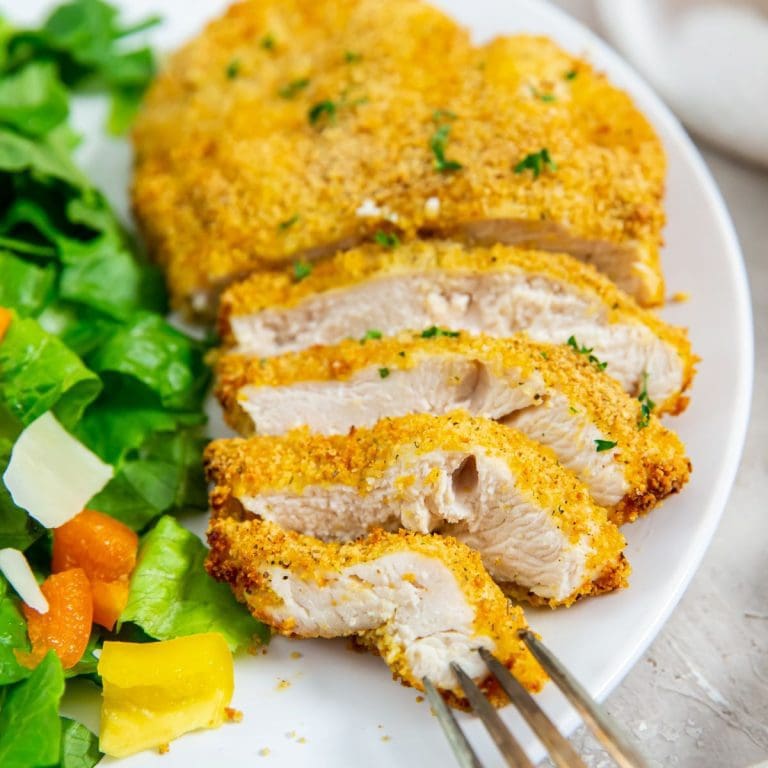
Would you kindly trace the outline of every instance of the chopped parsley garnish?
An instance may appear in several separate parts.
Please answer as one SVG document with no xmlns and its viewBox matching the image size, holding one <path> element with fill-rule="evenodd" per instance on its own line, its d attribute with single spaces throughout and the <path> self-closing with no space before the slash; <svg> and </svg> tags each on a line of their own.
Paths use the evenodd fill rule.
<svg viewBox="0 0 768 768">
<path fill-rule="evenodd" d="M 531 87 L 532 94 L 537 98 L 543 102 L 548 103 L 557 101 L 557 97 L 552 93 L 542 92 L 535 88 L 536 87 Z"/>
<path fill-rule="evenodd" d="M 607 362 L 601 362 L 596 356 L 592 354 L 594 348 L 588 348 L 584 345 L 579 345 L 574 335 L 572 335 L 568 338 L 567 343 L 573 350 L 579 354 L 586 355 L 589 362 L 596 366 L 601 371 L 607 368 Z"/>
<path fill-rule="evenodd" d="M 438 126 L 438 127 L 430 139 L 429 145 L 435 159 L 434 166 L 435 170 L 442 173 L 451 172 L 459 170 L 463 167 L 458 161 L 447 159 L 445 155 L 446 145 L 451 128 L 450 124 L 445 123 Z"/>
<path fill-rule="evenodd" d="M 330 100 L 324 100 L 313 105 L 308 111 L 308 117 L 310 124 L 315 125 L 322 119 L 324 118 L 329 122 L 333 122 L 335 118 L 337 110 L 337 103 Z"/>
<path fill-rule="evenodd" d="M 569 411 L 574 414 L 578 414 L 579 412 L 575 407 L 571 406 L 569 406 Z"/>
<path fill-rule="evenodd" d="M 294 214 L 294 215 L 278 224 L 278 231 L 285 231 L 292 227 L 296 223 L 297 223 L 300 217 L 298 213 Z"/>
<path fill-rule="evenodd" d="M 421 332 L 421 338 L 433 338 L 441 336 L 454 338 L 459 336 L 460 332 L 440 328 L 436 326 L 432 326 Z"/>
<path fill-rule="evenodd" d="M 578 73 L 578 71 L 574 69 L 572 69 L 565 73 L 564 78 L 567 80 L 573 80 L 577 77 Z"/>
<path fill-rule="evenodd" d="M 404 350 L 402 350 L 398 352 L 398 355 L 405 358 L 406 354 Z"/>
<path fill-rule="evenodd" d="M 544 169 L 547 168 L 552 171 L 557 171 L 557 166 L 550 156 L 548 149 L 544 148 L 538 152 L 529 154 L 514 167 L 514 173 L 521 173 L 527 170 L 532 170 L 534 178 L 538 178 Z"/>
<path fill-rule="evenodd" d="M 400 245 L 400 240 L 396 234 L 387 232 L 382 230 L 380 230 L 375 233 L 374 239 L 377 244 L 387 248 L 394 248 Z"/>
<path fill-rule="evenodd" d="M 295 261 L 293 267 L 293 275 L 296 282 L 300 282 L 306 278 L 312 273 L 313 267 L 310 263 L 303 261 Z"/>
<path fill-rule="evenodd" d="M 262 37 L 259 43 L 261 48 L 268 51 L 274 50 L 276 42 L 272 34 L 268 33 Z"/>
<path fill-rule="evenodd" d="M 453 120 L 457 118 L 457 114 L 449 110 L 445 109 L 438 109 L 433 112 L 432 118 L 435 122 L 440 123 L 445 120 Z"/>
<path fill-rule="evenodd" d="M 378 340 L 382 338 L 382 334 L 379 330 L 373 329 L 368 329 L 360 340 L 360 343 L 363 344 L 368 340 Z"/>
<path fill-rule="evenodd" d="M 310 78 L 301 78 L 292 81 L 279 89 L 278 94 L 281 97 L 285 99 L 292 99 L 302 90 L 310 84 Z"/>
<path fill-rule="evenodd" d="M 648 394 L 647 387 L 648 373 L 644 371 L 642 388 L 638 397 L 638 399 L 641 405 L 641 415 L 637 423 L 638 429 L 643 429 L 649 426 L 651 413 L 655 407 L 655 403 L 650 398 Z"/>
<path fill-rule="evenodd" d="M 362 54 L 356 52 L 350 51 L 345 51 L 344 58 L 345 62 L 350 63 L 354 63 L 359 62 L 362 58 Z"/>
<path fill-rule="evenodd" d="M 383 367 L 378 369 L 379 376 L 383 379 L 387 378 L 390 374 L 390 370 L 386 367 Z"/>
<path fill-rule="evenodd" d="M 541 351 L 540 354 L 543 359 L 547 360 L 549 359 L 549 355 L 547 352 L 543 351 Z"/>
<path fill-rule="evenodd" d="M 237 59 L 232 59 L 229 63 L 226 69 L 226 75 L 229 80 L 234 79 L 238 77 L 240 69 L 240 61 Z"/>
<path fill-rule="evenodd" d="M 594 441 L 596 445 L 596 451 L 601 452 L 609 450 L 613 448 L 617 445 L 617 441 L 612 441 L 600 439 L 595 439 Z"/>
<path fill-rule="evenodd" d="M 308 117 L 310 124 L 315 125 L 319 123 L 321 119 L 325 119 L 329 123 L 334 123 L 338 113 L 342 108 L 348 108 L 355 107 L 368 102 L 368 96 L 363 96 L 359 98 L 351 99 L 348 96 L 348 89 L 344 89 L 341 93 L 338 101 L 325 100 L 315 103 L 308 111 Z"/>
</svg>

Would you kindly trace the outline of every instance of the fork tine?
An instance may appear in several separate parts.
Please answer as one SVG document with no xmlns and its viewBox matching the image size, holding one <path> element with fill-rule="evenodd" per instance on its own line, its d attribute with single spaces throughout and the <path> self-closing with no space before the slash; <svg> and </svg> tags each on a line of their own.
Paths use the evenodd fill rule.
<svg viewBox="0 0 768 768">
<path fill-rule="evenodd" d="M 531 696 L 499 661 L 486 648 L 480 648 L 479 653 L 511 701 L 547 749 L 552 760 L 560 768 L 586 768 L 584 763 L 567 740 L 559 732 Z"/>
<path fill-rule="evenodd" d="M 584 722 L 601 742 L 607 751 L 621 768 L 643 768 L 647 765 L 635 748 L 630 744 L 623 731 L 608 715 L 600 705 L 593 701 L 581 684 L 569 673 L 559 661 L 538 639 L 530 630 L 521 630 L 518 634 L 544 669 L 582 717 Z"/>
<path fill-rule="evenodd" d="M 428 678 L 424 676 L 422 680 L 427 697 L 434 711 L 459 763 L 462 768 L 483 768 L 482 764 L 459 727 L 453 714 L 432 683 Z"/>
<path fill-rule="evenodd" d="M 523 750 L 495 710 L 474 682 L 457 663 L 452 663 L 451 667 L 457 677 L 464 692 L 474 712 L 480 717 L 504 758 L 507 764 L 512 768 L 534 768 L 532 764 Z"/>
</svg>

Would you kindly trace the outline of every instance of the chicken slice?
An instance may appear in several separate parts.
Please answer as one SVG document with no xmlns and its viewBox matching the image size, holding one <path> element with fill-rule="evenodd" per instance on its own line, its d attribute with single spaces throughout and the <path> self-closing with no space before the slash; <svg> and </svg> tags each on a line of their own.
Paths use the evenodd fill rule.
<svg viewBox="0 0 768 768">
<path fill-rule="evenodd" d="M 628 567 L 621 554 L 626 541 L 604 511 L 592 501 L 585 486 L 559 465 L 553 453 L 512 428 L 458 411 L 446 416 L 412 415 L 396 419 L 384 419 L 371 428 L 354 430 L 348 435 L 317 435 L 300 429 L 281 437 L 216 440 L 205 449 L 206 476 L 214 485 L 210 499 L 215 516 L 262 517 L 287 529 L 328 540 L 348 540 L 362 536 L 376 528 L 448 533 L 479 551 L 488 570 L 497 581 L 507 582 L 535 604 L 571 604 L 576 598 L 625 586 Z"/>
<path fill-rule="evenodd" d="M 458 409 L 514 427 L 554 450 L 561 464 L 579 475 L 597 504 L 608 508 L 612 520 L 620 525 L 651 509 L 665 496 L 679 491 L 689 477 L 690 464 L 679 438 L 603 372 L 571 347 L 536 343 L 523 336 L 503 339 L 461 333 L 457 336 L 434 335 L 407 333 L 391 338 L 344 341 L 335 346 L 317 347 L 262 360 L 237 354 L 222 355 L 217 363 L 217 393 L 229 423 L 244 434 L 279 435 L 304 425 L 321 434 L 345 434 L 353 427 L 372 427 L 379 419 L 422 412 L 439 415 Z M 596 452 L 597 440 L 614 447 Z"/>
<path fill-rule="evenodd" d="M 423 690 L 422 677 L 428 677 L 451 705 L 467 705 L 449 665 L 456 662 L 477 682 L 496 706 L 508 703 L 477 652 L 480 647 L 492 651 L 529 691 L 539 691 L 546 678 L 516 633 L 527 625 L 521 608 L 512 605 L 489 576 L 476 552 L 449 537 L 377 530 L 356 541 L 343 544 L 322 542 L 315 538 L 283 530 L 276 524 L 261 520 L 240 521 L 224 518 L 212 520 L 208 535 L 211 549 L 205 566 L 214 578 L 229 583 L 238 599 L 246 604 L 254 616 L 289 637 L 354 637 L 356 641 L 380 654 L 395 676 L 405 684 Z"/>
<path fill-rule="evenodd" d="M 415 0 L 263 0 L 236 4 L 168 60 L 148 94 L 133 133 L 135 156 L 133 207 L 152 254 L 165 267 L 175 305 L 202 312 L 214 309 L 218 288 L 252 270 L 328 253 L 373 237 L 382 228 L 394 229 L 403 237 L 433 234 L 464 238 L 474 242 L 505 242 L 571 253 L 597 266 L 643 303 L 659 303 L 664 291 L 658 255 L 664 218 L 662 203 L 666 163 L 660 138 L 629 97 L 587 63 L 542 37 L 512 36 L 474 48 L 466 31 L 436 9 Z"/>
<path fill-rule="evenodd" d="M 447 241 L 413 241 L 391 250 L 373 244 L 344 252 L 316 265 L 309 275 L 297 282 L 292 272 L 257 273 L 228 289 L 221 299 L 221 332 L 226 342 L 253 356 L 269 356 L 302 349 L 315 344 L 333 344 L 347 338 L 362 338 L 370 328 L 390 336 L 406 329 L 425 329 L 434 325 L 504 338 L 524 330 L 533 340 L 563 344 L 572 336 L 580 347 L 589 348 L 626 391 L 635 396 L 641 392 L 646 374 L 648 393 L 660 412 L 680 412 L 688 401 L 683 394 L 693 378 L 695 360 L 685 330 L 668 325 L 616 288 L 609 280 L 569 256 L 503 246 L 466 248 Z"/>
</svg>

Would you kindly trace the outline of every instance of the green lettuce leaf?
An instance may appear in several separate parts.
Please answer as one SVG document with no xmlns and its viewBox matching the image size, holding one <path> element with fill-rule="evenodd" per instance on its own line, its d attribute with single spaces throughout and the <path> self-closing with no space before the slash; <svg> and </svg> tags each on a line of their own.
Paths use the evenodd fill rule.
<svg viewBox="0 0 768 768">
<path fill-rule="evenodd" d="M 12 593 L 8 582 L 0 575 L 0 686 L 16 682 L 30 676 L 30 669 L 18 663 L 13 650 L 29 651 L 29 645 L 26 629 L 26 623 L 19 608 L 18 601 Z"/>
<path fill-rule="evenodd" d="M 222 634 L 233 651 L 248 645 L 254 637 L 265 643 L 269 636 L 268 629 L 249 615 L 242 605 L 238 604 L 227 586 L 213 580 L 204 570 L 206 548 L 200 540 L 171 517 L 166 516 L 160 519 L 154 528 L 145 536 L 140 549 L 137 566 L 132 577 L 128 604 L 121 618 L 121 622 L 133 622 L 154 638 L 161 640 L 198 633 L 214 631 Z"/>
<path fill-rule="evenodd" d="M 22 319 L 15 315 L 0 347 L 0 401 L 4 402 L 11 414 L 26 425 L 47 411 L 52 409 L 65 427 L 70 427 L 78 421 L 87 405 L 95 399 L 102 387 L 100 379 L 60 340 L 47 332 L 33 319 Z"/>
<path fill-rule="evenodd" d="M 0 82 L 0 123 L 12 126 L 22 133 L 32 136 L 41 136 L 51 130 L 66 119 L 68 114 L 68 95 L 59 78 L 56 67 L 50 61 L 36 61 L 28 64 L 17 72 L 4 75 Z"/>
<path fill-rule="evenodd" d="M 14 179 L 15 195 L 0 219 L 0 230 L 7 244 L 10 239 L 13 243 L 5 246 L 10 250 L 21 252 L 29 251 L 30 247 L 38 250 L 44 247 L 52 260 L 58 260 L 67 249 L 79 247 L 79 239 L 73 235 L 77 234 L 64 214 L 69 200 L 80 191 L 65 184 L 57 183 L 47 178 L 43 181 L 27 173 L 16 174 Z M 83 231 L 79 234 L 91 236 L 90 232 Z"/>
<path fill-rule="evenodd" d="M 61 180 L 77 188 L 86 188 L 90 185 L 86 178 L 73 163 L 71 156 L 74 135 L 66 125 L 61 125 L 45 135 L 34 140 L 23 136 L 11 128 L 0 127 L 0 170 L 15 174 L 27 171 Z"/>
<path fill-rule="evenodd" d="M 98 748 L 98 737 L 81 723 L 62 716 L 61 721 L 61 735 L 60 758 L 57 768 L 91 768 L 99 762 L 103 755 Z"/>
<path fill-rule="evenodd" d="M 0 765 L 4 768 L 33 768 L 55 765 L 59 761 L 62 725 L 58 713 L 59 703 L 64 690 L 64 678 L 60 660 L 51 650 L 26 679 L 6 688 L 0 689 L 0 696 L 5 695 L 0 707 Z"/>
<path fill-rule="evenodd" d="M 42 535 L 44 528 L 29 516 L 26 511 L 16 505 L 4 484 L 0 481 L 0 548 L 11 547 L 24 550 L 34 542 Z M 4 406 L 0 402 L 0 478 L 4 473 L 10 460 L 13 444 L 21 429 L 21 425 L 14 422 L 4 411 Z"/>
<path fill-rule="evenodd" d="M 34 263 L 4 251 L 0 251 L 0 306 L 14 309 L 22 316 L 37 316 L 53 298 L 55 290 L 56 271 L 53 265 L 38 266 Z"/>
<path fill-rule="evenodd" d="M 171 433 L 159 432 L 151 435 L 133 458 L 123 461 L 115 476 L 90 503 L 92 507 L 109 514 L 138 532 L 154 519 L 165 512 L 175 513 L 183 511 L 205 511 L 208 506 L 206 486 L 201 457 L 205 440 L 195 427 Z"/>
<path fill-rule="evenodd" d="M 88 408 L 74 431 L 77 437 L 105 461 L 116 464 L 133 452 L 137 451 L 153 433 L 161 432 L 171 433 L 181 427 L 203 424 L 205 417 L 201 411 L 174 412 L 163 408 L 157 395 L 142 383 L 127 376 L 105 375 L 106 385 L 98 399 Z"/>
<path fill-rule="evenodd" d="M 116 319 L 127 320 L 138 310 L 166 311 L 161 275 L 158 270 L 132 254 L 128 246 L 128 241 L 108 205 L 101 195 L 89 189 L 74 190 L 40 183 L 21 173 L 16 179 L 17 197 L 0 218 L 0 245 L 19 252 L 28 252 L 33 248 L 41 256 L 41 248 L 60 264 L 59 293 L 60 300 L 92 309 Z"/>
<path fill-rule="evenodd" d="M 108 339 L 119 326 L 119 321 L 85 307 L 79 307 L 63 302 L 58 302 L 45 308 L 37 318 L 38 322 L 46 331 L 59 337 L 65 345 L 80 357 L 84 357 L 90 352 Z"/>
<path fill-rule="evenodd" d="M 97 673 L 97 669 L 99 658 L 93 653 L 100 652 L 103 645 L 102 629 L 94 626 L 85 649 L 81 658 L 74 666 L 64 671 L 65 679 L 81 676 L 85 676 L 95 681 L 100 685 L 100 678 Z"/>
<path fill-rule="evenodd" d="M 113 98 L 123 101 L 122 115 L 127 116 L 135 111 L 155 70 L 155 60 L 149 48 L 144 47 L 126 51 L 124 42 L 127 37 L 157 24 L 161 20 L 154 15 L 131 26 L 121 25 L 115 8 L 102 0 L 74 0 L 53 10 L 41 29 L 22 31 L 12 35 L 6 44 L 6 68 L 13 71 L 33 59 L 45 59 L 55 62 L 63 82 L 72 88 L 84 84 L 106 89 Z M 109 127 L 117 127 L 111 117 Z M 127 127 L 126 121 L 122 120 L 119 127 Z M 129 113 L 126 106 L 132 102 L 132 108 Z"/>
<path fill-rule="evenodd" d="M 119 319 L 125 319 L 138 308 L 154 309 L 152 297 L 157 293 L 153 286 L 156 276 L 155 271 L 139 262 L 121 245 L 105 238 L 86 242 L 68 249 L 63 257 L 66 261 L 61 273 L 59 291 L 62 299 L 88 306 Z"/>
<path fill-rule="evenodd" d="M 203 359 L 205 347 L 173 328 L 159 315 L 145 313 L 137 315 L 133 321 L 121 328 L 104 344 L 87 357 L 87 363 L 92 370 L 101 374 L 109 372 L 130 376 L 141 382 L 159 397 L 162 405 L 169 409 L 185 410 L 199 408 L 209 380 L 208 372 Z"/>
</svg>

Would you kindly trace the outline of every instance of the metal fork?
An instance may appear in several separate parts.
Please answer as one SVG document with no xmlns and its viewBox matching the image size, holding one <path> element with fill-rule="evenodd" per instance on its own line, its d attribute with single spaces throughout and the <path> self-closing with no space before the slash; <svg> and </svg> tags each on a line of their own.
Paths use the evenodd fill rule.
<svg viewBox="0 0 768 768">
<path fill-rule="evenodd" d="M 622 768 L 644 768 L 647 764 L 630 743 L 622 730 L 590 696 L 557 659 L 530 630 L 521 630 L 518 634 L 545 671 L 579 713 L 586 726 L 592 731 L 615 761 Z M 505 693 L 547 750 L 552 761 L 559 768 L 587 768 L 569 741 L 556 728 L 531 696 L 499 661 L 485 649 L 480 649 L 479 653 Z M 451 666 L 473 711 L 479 716 L 508 765 L 514 768 L 533 768 L 532 762 L 479 688 L 457 663 Z M 462 768 L 484 768 L 458 724 L 452 712 L 429 679 L 425 677 L 423 681 L 427 696 L 459 763 Z"/>
</svg>

